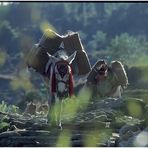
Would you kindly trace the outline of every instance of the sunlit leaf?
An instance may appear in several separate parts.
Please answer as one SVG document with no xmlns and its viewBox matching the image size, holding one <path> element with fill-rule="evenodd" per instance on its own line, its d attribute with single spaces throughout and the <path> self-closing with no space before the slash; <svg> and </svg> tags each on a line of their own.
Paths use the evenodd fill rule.
<svg viewBox="0 0 148 148">
<path fill-rule="evenodd" d="M 141 117 L 143 115 L 142 106 L 138 103 L 133 101 L 129 101 L 128 106 L 127 104 L 128 110 L 130 115 L 134 117 Z"/>
<path fill-rule="evenodd" d="M 40 24 L 40 28 L 43 33 L 44 34 L 46 34 L 44 35 L 50 38 L 54 37 L 56 35 L 52 32 L 55 31 L 56 33 L 56 29 L 53 27 L 55 26 L 53 26 L 46 21 L 45 21 Z"/>
<path fill-rule="evenodd" d="M 56 146 L 57 147 L 70 147 L 71 141 L 71 131 L 67 129 L 64 129 L 60 134 L 57 141 Z"/>
<path fill-rule="evenodd" d="M 98 146 L 98 144 L 104 143 L 108 140 L 112 133 L 112 129 L 96 129 L 94 130 L 90 130 L 87 134 L 86 136 L 85 134 L 84 141 L 84 146 L 87 147 L 94 147 Z"/>
</svg>

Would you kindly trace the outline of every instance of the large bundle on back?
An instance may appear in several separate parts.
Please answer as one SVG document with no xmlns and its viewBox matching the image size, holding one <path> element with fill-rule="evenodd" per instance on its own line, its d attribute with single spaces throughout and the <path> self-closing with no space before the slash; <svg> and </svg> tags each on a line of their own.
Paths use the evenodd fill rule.
<svg viewBox="0 0 148 148">
<path fill-rule="evenodd" d="M 58 51 L 59 47 L 62 42 L 64 43 L 64 48 L 66 51 L 68 55 L 70 55 L 75 51 L 77 51 L 76 57 L 72 64 L 73 73 L 76 74 L 81 75 L 86 74 L 91 70 L 90 65 L 88 57 L 81 42 L 79 35 L 77 32 L 71 32 L 64 36 L 61 36 L 55 32 L 49 29 L 48 28 L 40 40 L 38 44 L 34 45 L 34 47 L 33 47 L 28 55 L 27 60 L 27 64 L 28 66 L 33 68 L 34 69 L 38 72 L 42 74 L 44 74 L 45 70 L 45 67 L 48 61 L 48 59 L 47 52 L 53 55 Z"/>
<path fill-rule="evenodd" d="M 49 54 L 54 54 L 58 48 L 62 40 L 61 36 L 50 30 L 47 30 L 44 34 L 40 40 L 38 44 L 35 44 L 29 53 L 27 57 L 27 63 L 28 67 L 32 67 L 34 69 L 38 72 L 44 75 L 46 63 L 48 62 L 48 57 L 47 52 L 51 53 Z"/>
<path fill-rule="evenodd" d="M 121 62 L 117 61 L 113 61 L 112 60 L 111 65 L 107 65 L 107 64 L 104 60 L 100 60 L 96 62 L 92 68 L 92 69 L 87 78 L 87 83 L 95 84 L 96 82 L 95 76 L 98 74 L 98 70 L 101 65 L 104 64 L 108 66 L 109 70 L 110 73 L 111 71 L 113 75 L 115 75 L 118 85 L 122 85 L 120 86 L 125 87 L 128 85 L 128 78 L 125 70 L 124 67 Z"/>
<path fill-rule="evenodd" d="M 127 87 L 128 83 L 128 78 L 125 70 L 124 67 L 121 62 L 117 61 L 112 61 L 111 64 L 112 71 L 115 73 L 118 80 L 119 86 L 120 84 L 123 88 L 126 87 Z"/>
</svg>

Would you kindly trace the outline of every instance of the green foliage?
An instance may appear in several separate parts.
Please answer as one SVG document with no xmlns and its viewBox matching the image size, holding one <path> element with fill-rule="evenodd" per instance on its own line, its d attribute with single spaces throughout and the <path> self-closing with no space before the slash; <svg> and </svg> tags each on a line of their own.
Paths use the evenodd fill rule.
<svg viewBox="0 0 148 148">
<path fill-rule="evenodd" d="M 113 12 L 123 8 L 127 8 L 132 4 L 126 3 L 109 3 L 111 4 L 105 3 L 105 11 L 108 16 L 111 16 Z"/>
<path fill-rule="evenodd" d="M 125 32 L 124 30 L 122 33 L 122 23 L 127 22 L 130 17 L 130 9 L 134 4 L 138 8 L 144 8 L 140 11 L 147 16 L 147 7 L 142 7 L 142 4 L 116 3 L 70 3 L 62 3 L 58 2 L 56 3 L 39 3 L 13 3 L 9 5 L 5 6 L 1 6 L 0 14 L 8 20 L 0 23 L 1 28 L 0 33 L 1 46 L 8 48 L 10 48 L 10 45 L 7 45 L 5 38 L 11 44 L 11 48 L 17 51 L 16 48 L 19 48 L 21 40 L 20 35 L 27 33 L 29 40 L 31 36 L 33 41 L 35 38 L 35 43 L 41 36 L 40 30 L 42 32 L 44 27 L 39 27 L 46 22 L 51 26 L 58 32 L 64 32 L 70 29 L 70 30 L 79 31 L 84 44 L 86 49 L 90 54 L 93 51 L 98 51 L 106 49 L 107 45 L 109 50 L 115 54 L 108 55 L 114 58 L 118 58 L 131 64 L 137 60 L 134 60 L 139 52 L 144 50 L 140 48 L 145 48 L 143 44 L 144 42 L 129 34 L 128 31 L 130 28 Z M 114 17 L 114 15 L 121 16 L 126 10 L 126 16 L 119 18 Z M 116 24 L 116 18 L 119 23 L 119 27 L 114 28 L 114 21 Z M 134 29 L 136 32 L 136 26 L 132 26 Z M 139 62 L 143 63 L 143 57 Z M 142 31 L 144 28 L 137 28 Z M 121 32 L 119 35 L 118 33 L 119 28 Z M 142 33 L 140 35 L 147 35 Z M 129 62 L 129 55 L 131 56 Z M 137 9 L 140 15 L 139 9 Z M 134 51 L 135 54 L 133 54 L 133 49 Z M 140 17 L 136 19 L 141 19 Z M 110 52 L 107 53 L 110 54 Z"/>
<path fill-rule="evenodd" d="M 25 98 L 27 99 L 24 99 L 28 102 L 38 102 L 45 103 L 48 99 L 49 95 L 48 97 L 47 91 L 48 91 L 44 83 L 41 83 L 39 91 L 37 88 L 36 90 L 34 89 L 27 90 L 25 93 Z"/>
<path fill-rule="evenodd" d="M 0 105 L 0 110 L 1 112 L 5 112 L 9 109 L 8 108 L 7 104 L 3 101 L 2 102 Z"/>
<path fill-rule="evenodd" d="M 71 138 L 70 140 L 71 135 L 71 131 L 69 130 L 63 130 L 60 134 L 57 141 L 56 146 L 57 147 L 70 147 L 70 142 Z"/>
<path fill-rule="evenodd" d="M 19 111 L 19 107 L 14 105 L 12 105 L 8 107 L 9 109 L 7 110 L 11 113 L 18 113 Z"/>
<path fill-rule="evenodd" d="M 10 86 L 12 90 L 16 90 L 23 89 L 25 91 L 27 91 L 33 88 L 34 87 L 30 79 L 30 74 L 28 70 L 26 69 L 28 68 L 21 68 L 17 76 L 13 78 L 10 82 Z"/>
<path fill-rule="evenodd" d="M 141 123 L 142 121 L 136 118 L 134 118 L 131 116 L 119 116 L 121 117 L 117 116 L 116 119 L 116 123 L 118 124 L 122 124 L 120 123 L 124 124 L 133 125 L 137 125 Z"/>
<path fill-rule="evenodd" d="M 41 100 L 41 96 L 38 92 L 37 90 L 29 90 L 31 91 L 27 91 L 25 95 L 26 97 L 26 101 L 30 102 L 34 100 L 38 100 L 37 101 Z"/>
<path fill-rule="evenodd" d="M 59 2 L 47 3 L 23 3 L 15 2 L 11 4 L 6 6 L 0 5 L 0 48 L 5 51 L 6 54 L 0 54 L 0 64 L 5 66 L 1 68 L 2 72 L 14 73 L 20 71 L 22 65 L 20 64 L 21 58 L 24 52 L 28 52 L 33 44 L 38 42 L 44 32 L 45 28 L 52 28 L 58 32 L 58 33 L 63 34 L 68 30 L 77 31 L 80 33 L 80 37 L 89 56 L 91 56 L 91 63 L 95 63 L 99 58 L 105 58 L 111 60 L 120 60 L 125 64 L 129 66 L 138 66 L 140 67 L 148 65 L 147 55 L 148 51 L 148 46 L 147 37 L 148 31 L 147 27 L 148 21 L 147 22 L 148 9 L 147 4 L 137 3 L 92 3 L 94 2 L 86 3 L 85 2 L 79 3 L 63 3 Z M 46 88 L 43 86 L 34 86 L 31 82 L 29 78 L 23 78 L 27 76 L 23 75 L 18 77 L 10 82 L 11 90 L 16 91 L 21 89 L 25 92 L 29 99 L 28 100 L 36 99 L 38 100 L 47 98 L 46 94 Z M 140 76 L 144 78 L 139 78 L 136 82 L 139 86 L 140 83 L 146 83 L 148 79 L 147 72 L 144 68 Z M 38 92 L 33 95 L 31 94 L 27 94 L 29 90 L 36 89 L 35 87 L 39 87 L 37 89 Z M 35 79 L 38 81 L 40 78 Z M 134 87 L 137 87 L 135 83 Z M 144 96 L 145 98 L 148 96 Z"/>
<path fill-rule="evenodd" d="M 92 36 L 92 40 L 88 43 L 88 47 L 89 46 L 94 50 L 100 50 L 104 48 L 106 43 L 106 33 L 103 32 L 98 30 L 99 31 L 95 32 L 97 33 Z"/>
<path fill-rule="evenodd" d="M 80 30 L 78 31 L 82 40 L 82 42 L 86 39 L 88 35 L 82 31 Z"/>
<path fill-rule="evenodd" d="M 112 131 L 111 129 L 94 129 L 96 130 L 88 131 L 88 133 L 85 137 L 84 135 L 84 146 L 87 147 L 97 147 L 97 143 L 105 143 L 107 140 L 108 139 L 110 138 Z"/>
<path fill-rule="evenodd" d="M 12 39 L 14 39 L 18 37 L 18 35 L 15 31 L 13 28 L 12 30 L 12 28 L 9 21 L 2 21 L 4 22 L 0 23 L 0 34 L 1 38 L 4 37 L 2 38 L 6 37 L 5 40 L 8 41 L 8 39 L 12 37 Z M 5 43 L 4 45 L 6 45 Z"/>
<path fill-rule="evenodd" d="M 24 78 L 20 77 L 16 78 L 15 77 L 12 81 L 11 79 L 10 86 L 13 91 L 14 90 L 22 89 L 26 91 L 27 91 L 33 88 L 33 86 L 29 79 Z"/>
<path fill-rule="evenodd" d="M 124 33 L 119 36 L 116 36 L 115 38 L 111 40 L 110 46 L 108 48 L 109 51 L 111 51 L 111 55 L 112 59 L 120 60 L 124 62 L 126 64 L 130 66 L 136 65 L 134 64 L 137 63 L 139 59 L 140 58 L 144 58 L 147 51 L 147 48 L 148 42 L 144 41 L 146 40 L 141 40 L 141 39 L 137 37 L 131 36 L 127 33 Z"/>
<path fill-rule="evenodd" d="M 19 111 L 19 107 L 18 107 L 14 105 L 9 105 L 4 101 L 2 101 L 0 105 L 0 112 L 4 112 L 5 114 L 5 112 L 10 113 L 18 113 Z"/>
<path fill-rule="evenodd" d="M 4 128 L 9 126 L 10 125 L 6 122 L 0 122 L 0 130 Z"/>
<path fill-rule="evenodd" d="M 0 65 L 4 65 L 2 71 L 9 73 L 13 73 L 16 71 L 22 71 L 16 66 L 20 64 L 22 53 L 30 51 L 30 46 L 39 41 L 46 28 L 50 28 L 63 35 L 67 30 L 78 31 L 79 33 L 87 53 L 92 56 L 91 62 L 95 62 L 100 58 L 110 57 L 109 60 L 119 60 L 130 67 L 135 66 L 140 67 L 140 75 L 137 75 L 134 87 L 135 87 L 148 82 L 147 70 L 148 62 L 147 58 L 148 50 L 148 43 L 147 39 L 148 35 L 148 4 L 136 3 L 95 3 L 91 2 L 87 3 L 83 2 L 77 3 L 63 3 L 59 2 L 47 3 L 13 3 L 6 6 L 0 5 L 0 49 L 2 49 L 0 53 Z M 38 88 L 31 83 L 30 77 L 25 74 L 25 70 L 17 73 L 20 75 L 10 82 L 11 90 L 17 94 L 17 90 L 22 89 L 25 91 L 26 102 L 35 101 L 43 102 L 47 100 L 46 92 L 47 90 L 43 82 Z M 89 91 L 82 90 L 78 95 L 78 98 L 73 98 L 67 101 L 63 106 L 63 121 L 69 120 L 68 121 L 72 122 L 80 111 L 84 111 L 87 109 L 91 95 Z M 141 115 L 143 120 L 146 116 L 146 124 L 148 123 L 147 114 L 142 110 L 142 106 L 136 102 L 128 102 L 126 105 L 129 115 L 125 115 L 125 109 L 115 112 L 115 124 L 122 125 L 128 124 L 133 125 L 141 124 L 142 120 L 138 119 Z M 113 129 L 105 130 L 95 129 L 97 130 L 88 131 L 87 137 L 84 137 L 84 146 L 95 146 L 99 138 L 99 142 L 105 142 L 111 135 Z M 148 94 L 147 90 L 144 90 L 129 90 L 125 92 L 125 98 L 129 99 L 128 97 L 135 98 L 133 99 L 140 98 L 144 100 L 144 103 L 148 103 Z M 70 146 L 71 130 L 65 130 L 59 134 L 56 146 Z M 7 113 L 19 113 L 19 107 L 12 105 L 8 105 L 6 102 L 2 101 L 0 105 L 0 111 Z M 0 126 L 0 130 L 8 126 L 8 123 L 2 121 L 5 118 L 1 118 Z M 137 73 L 132 73 L 133 78 Z M 37 83 L 40 78 L 36 78 Z M 56 110 L 60 106 L 55 106 Z"/>
</svg>

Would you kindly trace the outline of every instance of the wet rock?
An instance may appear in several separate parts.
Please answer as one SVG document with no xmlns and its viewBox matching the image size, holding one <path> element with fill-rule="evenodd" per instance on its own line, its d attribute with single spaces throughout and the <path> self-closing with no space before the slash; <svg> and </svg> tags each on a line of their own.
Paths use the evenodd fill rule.
<svg viewBox="0 0 148 148">
<path fill-rule="evenodd" d="M 24 129 L 26 127 L 26 123 L 19 121 L 11 121 L 10 124 L 11 126 L 15 126 L 20 129 Z"/>
<path fill-rule="evenodd" d="M 83 141 L 81 140 L 73 140 L 71 144 L 72 147 L 84 147 Z"/>
<path fill-rule="evenodd" d="M 7 132 L 0 133 L 0 139 L 5 138 L 7 138 L 13 136 L 20 136 L 20 134 L 18 132 L 14 131 L 5 131 Z"/>
<path fill-rule="evenodd" d="M 140 120 L 136 118 L 134 118 L 130 116 L 118 116 L 120 117 L 117 116 L 115 120 L 115 122 L 114 120 L 111 124 L 111 127 L 117 129 L 121 129 L 124 125 L 128 124 L 129 125 L 137 125 L 139 127 L 143 125 L 143 120 Z"/>
<path fill-rule="evenodd" d="M 10 126 L 9 130 L 12 131 L 19 129 L 14 125 L 13 125 L 11 126 Z"/>
<path fill-rule="evenodd" d="M 51 132 L 50 131 L 38 130 L 40 131 L 28 130 L 19 130 L 18 133 L 22 136 L 50 136 Z"/>
<path fill-rule="evenodd" d="M 122 106 L 123 100 L 122 98 L 114 98 L 110 97 L 99 101 L 96 101 L 95 104 L 96 108 L 101 108 L 112 109 L 110 108 L 114 109 L 112 108 L 116 109 L 114 108 L 120 108 L 121 104 Z"/>
<path fill-rule="evenodd" d="M 125 125 L 120 129 L 119 133 L 120 137 L 120 139 L 125 140 L 127 140 L 132 136 L 137 134 L 141 131 L 139 127 L 135 125 L 131 126 L 133 125 Z"/>
<path fill-rule="evenodd" d="M 107 122 L 108 120 L 107 115 L 99 115 L 101 116 L 96 116 L 95 119 L 96 120 L 104 122 Z"/>
<path fill-rule="evenodd" d="M 119 146 L 134 146 L 133 141 L 134 143 L 135 136 L 136 136 L 141 132 L 140 128 L 136 125 L 125 125 L 120 129 L 119 134 L 120 138 L 119 139 Z"/>
<path fill-rule="evenodd" d="M 22 130 L 18 131 L 20 130 L 13 132 L 2 133 L 0 136 L 0 145 L 3 146 L 54 146 L 56 142 L 58 135 L 54 134 L 50 134 L 52 133 L 48 131 L 36 131 Z"/>
<path fill-rule="evenodd" d="M 67 129 L 71 131 L 70 146 L 79 147 L 85 146 L 85 139 L 94 139 L 94 145 L 98 147 L 102 147 L 111 146 L 115 147 L 118 146 L 133 146 L 133 142 L 138 134 L 143 130 L 142 127 L 144 128 L 148 125 L 142 123 L 142 119 L 133 118 L 132 116 L 126 116 L 122 114 L 118 116 L 118 114 L 122 108 L 126 103 L 125 103 L 124 99 L 112 98 L 107 98 L 103 100 L 95 100 L 92 104 L 92 101 L 85 110 L 78 111 L 76 116 L 71 120 L 66 120 L 62 121 L 63 130 L 58 130 L 57 126 L 51 126 L 51 124 L 47 122 L 46 116 L 36 115 L 26 115 L 22 116 L 18 115 L 17 117 L 11 117 L 11 120 L 6 120 L 11 122 L 9 130 L 13 130 L 11 132 L 3 135 L 0 134 L 0 146 L 16 146 L 23 147 L 21 146 L 32 147 L 32 146 L 39 147 L 52 147 L 56 146 L 57 139 L 64 129 Z"/>
<path fill-rule="evenodd" d="M 107 146 L 110 147 L 115 147 L 116 139 L 114 137 L 110 137 L 110 138 L 107 143 Z"/>
</svg>

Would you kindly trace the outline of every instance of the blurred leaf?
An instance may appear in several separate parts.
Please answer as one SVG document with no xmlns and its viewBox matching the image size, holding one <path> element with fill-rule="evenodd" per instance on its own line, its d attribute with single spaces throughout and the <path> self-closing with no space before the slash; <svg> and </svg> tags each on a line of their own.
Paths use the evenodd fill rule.
<svg viewBox="0 0 148 148">
<path fill-rule="evenodd" d="M 25 90 L 26 91 L 32 89 L 33 89 L 33 84 L 29 81 L 31 80 L 20 78 L 13 78 L 15 79 L 11 80 L 10 85 L 13 90 L 16 90 L 21 88 Z"/>
<path fill-rule="evenodd" d="M 87 147 L 97 147 L 97 144 L 104 143 L 106 143 L 109 138 L 110 137 L 112 133 L 112 129 L 98 129 L 90 131 L 89 131 L 85 137 L 84 138 L 84 146 Z"/>
<path fill-rule="evenodd" d="M 127 105 L 129 113 L 131 116 L 137 118 L 142 116 L 143 114 L 142 106 L 138 103 L 133 101 L 129 101 Z"/>
<path fill-rule="evenodd" d="M 7 53 L 4 51 L 0 50 L 0 66 L 1 66 L 6 62 L 7 58 Z"/>
<path fill-rule="evenodd" d="M 5 122 L 0 122 L 0 129 L 4 129 L 2 128 L 9 126 L 9 124 Z"/>
<path fill-rule="evenodd" d="M 1 105 L 0 103 L 0 111 L 2 112 L 6 112 L 8 108 L 8 107 L 5 101 L 2 101 Z"/>
<path fill-rule="evenodd" d="M 58 140 L 56 144 L 56 147 L 70 147 L 71 145 L 71 131 L 67 129 L 64 129 L 60 134 L 58 138 Z"/>
<path fill-rule="evenodd" d="M 44 35 L 44 32 L 46 36 L 51 38 L 55 36 L 52 31 L 55 31 L 56 33 L 56 30 L 53 25 L 49 24 L 48 21 L 45 21 L 40 24 L 40 28 Z"/>
</svg>

